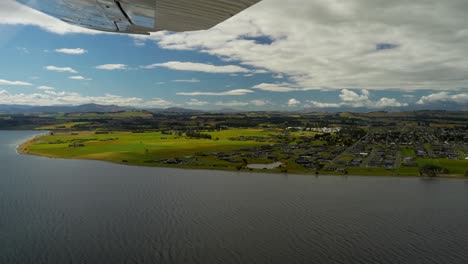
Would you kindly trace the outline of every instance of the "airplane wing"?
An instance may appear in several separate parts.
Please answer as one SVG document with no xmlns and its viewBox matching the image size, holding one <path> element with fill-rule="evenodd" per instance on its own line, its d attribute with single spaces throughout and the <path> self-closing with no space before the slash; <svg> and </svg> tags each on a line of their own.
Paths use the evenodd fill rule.
<svg viewBox="0 0 468 264">
<path fill-rule="evenodd" d="M 176 31 L 191 31 L 208 29 L 224 21 L 261 0 L 16 0 L 21 3 L 72 24 L 84 27 L 102 31 L 137 34 L 148 34 L 152 32 L 163 30 Z"/>
</svg>

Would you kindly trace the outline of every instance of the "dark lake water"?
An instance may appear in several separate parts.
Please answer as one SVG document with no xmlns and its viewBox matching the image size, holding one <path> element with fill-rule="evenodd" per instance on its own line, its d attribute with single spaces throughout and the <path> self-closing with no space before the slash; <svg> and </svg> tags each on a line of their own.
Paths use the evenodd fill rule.
<svg viewBox="0 0 468 264">
<path fill-rule="evenodd" d="M 182 170 L 155 168 L 129 167 L 94 161 L 63 160 L 19 155 L 14 151 L 17 144 L 36 132 L 0 132 L 0 263 L 190 263 L 412 263 L 468 263 L 468 182 L 463 180 L 424 180 L 417 178 L 355 177 L 325 177 Z"/>
</svg>

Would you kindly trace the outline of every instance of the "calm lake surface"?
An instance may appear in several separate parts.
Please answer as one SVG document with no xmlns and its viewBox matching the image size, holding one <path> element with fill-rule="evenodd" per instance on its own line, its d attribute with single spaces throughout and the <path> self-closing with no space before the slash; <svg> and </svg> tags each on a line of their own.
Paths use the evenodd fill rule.
<svg viewBox="0 0 468 264">
<path fill-rule="evenodd" d="M 325 177 L 182 170 L 155 168 L 129 167 L 94 161 L 62 160 L 20 155 L 15 152 L 15 145 L 38 132 L 0 132 L 0 263 L 209 263 L 430 263 L 468 263 L 468 182 L 463 180 L 431 180 L 377 177 Z"/>
</svg>

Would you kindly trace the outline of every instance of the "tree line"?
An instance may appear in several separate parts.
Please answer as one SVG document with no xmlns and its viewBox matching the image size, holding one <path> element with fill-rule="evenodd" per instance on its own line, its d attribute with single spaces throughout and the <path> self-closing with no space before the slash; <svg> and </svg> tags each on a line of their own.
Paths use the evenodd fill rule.
<svg viewBox="0 0 468 264">
<path fill-rule="evenodd" d="M 208 134 L 198 132 L 186 132 L 186 136 L 188 137 L 195 138 L 210 139 L 211 141 L 212 137 L 210 134 Z"/>
</svg>

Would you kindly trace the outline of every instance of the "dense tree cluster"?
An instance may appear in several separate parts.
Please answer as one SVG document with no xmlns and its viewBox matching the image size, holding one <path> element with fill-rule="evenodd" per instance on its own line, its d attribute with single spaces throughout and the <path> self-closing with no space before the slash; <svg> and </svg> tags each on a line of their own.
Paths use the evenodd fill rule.
<svg viewBox="0 0 468 264">
<path fill-rule="evenodd" d="M 439 166 L 430 164 L 426 164 L 420 168 L 420 175 L 422 176 L 435 177 L 439 175 L 440 174 L 447 174 L 448 172 L 448 170 Z"/>
<path fill-rule="evenodd" d="M 210 134 L 208 134 L 198 132 L 187 132 L 186 135 L 188 137 L 193 138 L 210 139 L 211 141 L 212 137 Z"/>
</svg>

